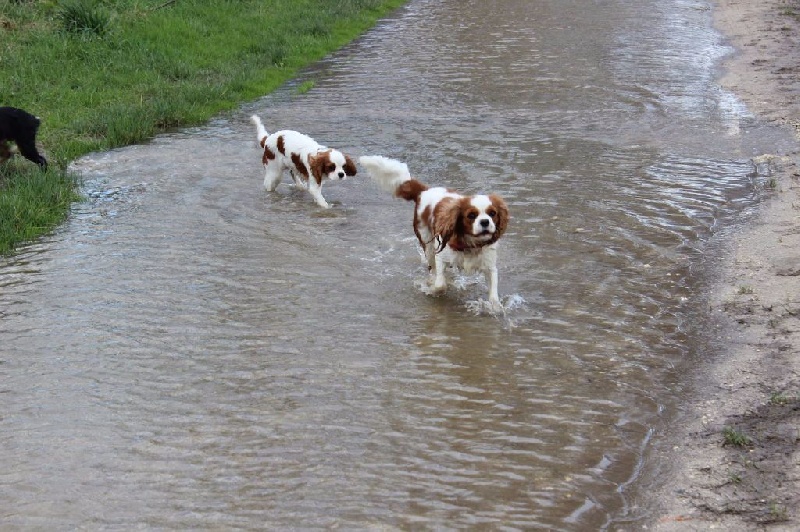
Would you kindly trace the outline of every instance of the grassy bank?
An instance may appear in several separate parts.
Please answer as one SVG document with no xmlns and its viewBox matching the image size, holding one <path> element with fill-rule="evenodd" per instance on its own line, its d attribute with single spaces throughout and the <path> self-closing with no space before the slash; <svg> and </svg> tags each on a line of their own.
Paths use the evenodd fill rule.
<svg viewBox="0 0 800 532">
<path fill-rule="evenodd" d="M 202 123 L 213 115 L 270 92 L 306 66 L 353 39 L 406 0 L 83 0 L 11 0 L 0 3 L 0 104 L 21 107 L 42 118 L 38 142 L 53 169 L 35 178 L 27 162 L 16 162 L 0 171 L 0 253 L 7 253 L 14 245 L 51 229 L 65 218 L 74 185 L 63 170 L 70 161 L 83 154 L 142 141 L 165 129 Z M 39 202 L 52 203 L 51 220 L 42 220 Z M 29 201 L 37 203 L 31 209 L 23 206 Z M 67 189 L 53 195 L 53 187 Z"/>
</svg>

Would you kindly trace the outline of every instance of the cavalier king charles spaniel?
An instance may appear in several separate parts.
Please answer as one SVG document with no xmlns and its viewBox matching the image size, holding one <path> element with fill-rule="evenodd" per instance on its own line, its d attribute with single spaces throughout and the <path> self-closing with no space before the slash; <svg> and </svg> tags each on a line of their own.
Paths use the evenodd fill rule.
<svg viewBox="0 0 800 532">
<path fill-rule="evenodd" d="M 340 180 L 356 175 L 356 166 L 350 158 L 337 150 L 328 148 L 319 144 L 311 138 L 296 131 L 282 130 L 269 135 L 257 114 L 250 117 L 257 129 L 257 138 L 263 150 L 262 161 L 266 170 L 263 187 L 273 192 L 281 182 L 284 170 L 288 169 L 296 185 L 310 193 L 318 205 L 324 208 L 331 207 L 321 194 L 323 179 Z"/>
<path fill-rule="evenodd" d="M 450 265 L 460 269 L 469 274 L 482 272 L 488 285 L 489 302 L 493 309 L 502 308 L 498 294 L 497 242 L 506 229 L 509 216 L 508 209 L 503 199 L 494 194 L 465 196 L 442 187 L 431 187 L 411 177 L 407 164 L 381 156 L 363 156 L 358 160 L 377 184 L 397 197 L 415 202 L 413 222 L 414 231 L 423 249 L 432 278 L 432 289 L 437 292 L 446 291 L 445 266 Z"/>
</svg>

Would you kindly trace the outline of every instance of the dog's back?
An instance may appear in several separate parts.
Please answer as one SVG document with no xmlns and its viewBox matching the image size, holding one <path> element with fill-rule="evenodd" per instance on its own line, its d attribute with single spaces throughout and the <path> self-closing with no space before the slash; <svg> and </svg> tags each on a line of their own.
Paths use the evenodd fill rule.
<svg viewBox="0 0 800 532">
<path fill-rule="evenodd" d="M 10 107 L 0 107 L 0 140 L 10 140 L 17 142 L 18 137 L 24 132 L 32 130 L 34 133 L 39 129 L 40 121 L 37 117 L 21 109 Z"/>
<path fill-rule="evenodd" d="M 277 131 L 271 134 L 267 131 L 260 118 L 256 115 L 252 115 L 251 120 L 256 126 L 256 133 L 260 146 L 271 153 L 270 160 L 279 156 L 286 159 L 283 163 L 289 168 L 293 165 L 290 163 L 291 155 L 295 154 L 303 159 L 305 159 L 311 150 L 317 151 L 326 148 L 318 144 L 315 140 L 308 136 L 299 132 L 291 130 L 285 130 Z"/>
<path fill-rule="evenodd" d="M 425 191 L 429 190 L 429 187 L 425 184 L 415 179 L 411 179 L 402 183 L 395 189 L 394 194 L 395 196 L 409 201 L 413 201 L 416 203 L 420 203 L 420 198 Z"/>
</svg>

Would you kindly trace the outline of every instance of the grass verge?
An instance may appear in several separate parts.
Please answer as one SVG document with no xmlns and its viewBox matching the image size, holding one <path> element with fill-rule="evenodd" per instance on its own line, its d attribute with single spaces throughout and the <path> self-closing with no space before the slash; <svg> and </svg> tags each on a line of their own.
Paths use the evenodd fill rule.
<svg viewBox="0 0 800 532">
<path fill-rule="evenodd" d="M 53 169 L 40 175 L 27 161 L 7 165 L 0 174 L 0 253 L 8 253 L 19 243 L 45 233 L 63 221 L 75 196 L 75 178 L 64 171 L 69 162 L 84 154 L 139 142 L 168 129 L 203 123 L 216 114 L 269 93 L 310 64 L 352 40 L 406 0 L 171 0 L 15 0 L 0 3 L 0 104 L 23 108 L 42 118 L 38 142 Z M 44 210 L 51 214 L 46 221 L 40 215 Z"/>
<path fill-rule="evenodd" d="M 64 218 L 72 202 L 80 199 L 76 191 L 74 178 L 62 171 L 50 170 L 43 172 L 35 165 L 15 161 L 0 168 L 0 220 L 0 250 L 10 251 L 21 241 L 31 240 L 50 230 Z"/>
</svg>

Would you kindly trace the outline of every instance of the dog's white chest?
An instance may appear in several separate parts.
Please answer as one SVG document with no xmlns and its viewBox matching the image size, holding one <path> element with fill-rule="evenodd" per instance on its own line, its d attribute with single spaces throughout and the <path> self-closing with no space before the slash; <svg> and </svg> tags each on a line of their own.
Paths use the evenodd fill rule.
<svg viewBox="0 0 800 532">
<path fill-rule="evenodd" d="M 443 262 L 461 270 L 468 275 L 487 271 L 495 267 L 497 251 L 495 243 L 481 248 L 475 251 L 466 251 L 464 252 L 456 251 L 447 246 L 441 253 Z"/>
</svg>

